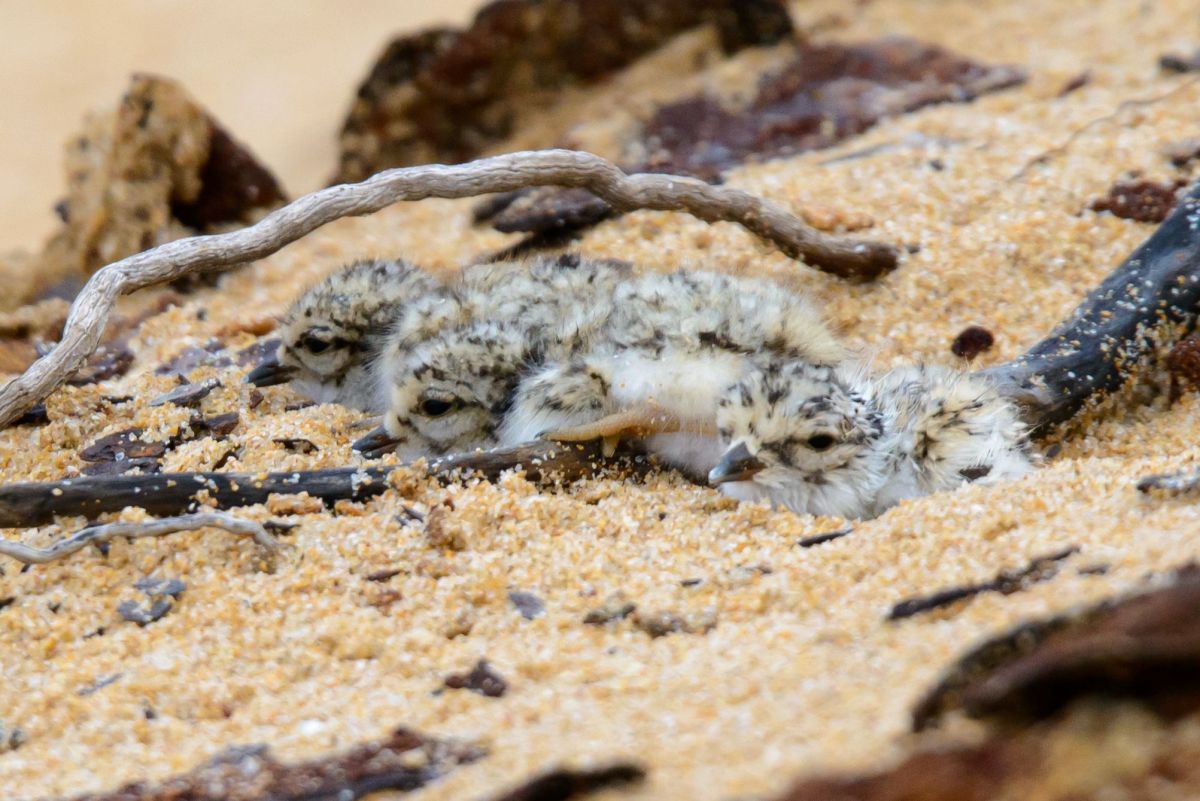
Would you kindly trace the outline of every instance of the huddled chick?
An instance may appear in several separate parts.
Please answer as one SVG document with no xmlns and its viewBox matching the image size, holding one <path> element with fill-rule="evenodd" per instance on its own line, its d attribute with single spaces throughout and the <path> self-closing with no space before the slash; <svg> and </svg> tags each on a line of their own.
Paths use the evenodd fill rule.
<svg viewBox="0 0 1200 801">
<path fill-rule="evenodd" d="M 403 262 L 370 262 L 352 266 L 311 290 L 289 313 L 277 360 L 252 373 L 295 382 L 311 396 L 384 412 L 382 426 L 354 444 L 367 457 L 395 449 L 405 458 L 524 443 L 537 438 L 568 440 L 633 438 L 657 457 L 741 500 L 763 500 L 798 512 L 858 517 L 877 515 L 904 498 L 955 488 L 966 481 L 995 482 L 1020 476 L 1031 468 L 1023 427 L 1012 405 L 984 379 L 937 367 L 902 368 L 875 375 L 852 361 L 815 308 L 804 298 L 768 281 L 697 271 L 635 276 L 625 263 L 565 257 L 467 267 L 455 282 L 442 284 Z"/>
<path fill-rule="evenodd" d="M 378 410 L 382 405 L 374 369 L 389 339 L 422 339 L 439 329 L 449 317 L 457 314 L 457 301 L 451 290 L 428 273 L 402 260 L 363 260 L 334 273 L 301 295 L 286 313 L 280 327 L 280 344 L 275 355 L 262 363 L 247 376 L 247 380 L 261 388 L 290 382 L 297 391 L 317 402 L 332 402 L 363 410 Z"/>
<path fill-rule="evenodd" d="M 796 511 L 847 517 L 874 517 L 901 500 L 956 488 L 966 482 L 993 483 L 1020 477 L 1031 469 L 1024 428 L 1011 403 L 1001 397 L 986 380 L 939 367 L 907 367 L 872 376 L 858 366 L 819 367 L 799 362 L 768 365 L 747 375 L 722 396 L 716 418 L 719 436 L 728 449 L 708 475 L 711 483 L 738 500 L 764 500 Z"/>
</svg>

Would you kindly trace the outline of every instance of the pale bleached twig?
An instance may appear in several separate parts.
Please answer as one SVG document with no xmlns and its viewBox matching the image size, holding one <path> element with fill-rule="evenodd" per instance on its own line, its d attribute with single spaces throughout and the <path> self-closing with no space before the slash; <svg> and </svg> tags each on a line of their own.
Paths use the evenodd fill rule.
<svg viewBox="0 0 1200 801">
<path fill-rule="evenodd" d="M 45 564 L 67 556 L 94 542 L 101 542 L 121 537 L 132 539 L 159 536 L 208 527 L 218 528 L 252 537 L 259 545 L 274 551 L 278 546 L 277 541 L 263 526 L 255 522 L 241 519 L 230 514 L 214 511 L 141 522 L 121 522 L 90 526 L 44 549 L 37 548 L 0 538 L 0 555 L 5 555 L 27 564 Z"/>
<path fill-rule="evenodd" d="M 399 201 L 412 201 L 431 197 L 460 198 L 546 185 L 586 188 L 620 211 L 643 209 L 684 211 L 706 221 L 734 221 L 783 250 L 829 272 L 856 279 L 870 279 L 897 266 L 899 249 L 883 243 L 839 238 L 818 232 L 778 205 L 728 186 L 711 186 L 699 180 L 660 174 L 628 175 L 601 157 L 577 151 L 550 150 L 514 153 L 455 166 L 433 165 L 386 170 L 360 183 L 330 187 L 305 196 L 265 216 L 257 224 L 230 233 L 177 240 L 115 262 L 96 272 L 74 302 L 59 345 L 0 390 L 0 426 L 7 426 L 65 382 L 95 349 L 118 296 L 199 271 L 214 272 L 269 255 L 336 218 L 370 214 Z"/>
</svg>

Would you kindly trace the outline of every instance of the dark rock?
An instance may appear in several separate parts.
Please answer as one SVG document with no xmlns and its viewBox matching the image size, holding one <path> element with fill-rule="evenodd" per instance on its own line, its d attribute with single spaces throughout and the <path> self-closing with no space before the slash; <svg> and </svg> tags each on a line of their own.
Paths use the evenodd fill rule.
<svg viewBox="0 0 1200 801">
<path fill-rule="evenodd" d="M 491 666 L 486 660 L 480 660 L 468 674 L 452 674 L 444 680 L 445 687 L 451 689 L 467 689 L 490 698 L 498 698 L 504 695 L 507 690 L 507 683 Z"/>
<path fill-rule="evenodd" d="M 854 529 L 851 527 L 846 527 L 838 530 L 815 535 L 802 539 L 797 542 L 797 546 L 801 548 L 809 548 L 842 538 L 852 533 Z"/>
<path fill-rule="evenodd" d="M 234 140 L 211 116 L 209 120 L 210 136 L 208 157 L 200 173 L 201 188 L 199 194 L 188 203 L 174 203 L 171 208 L 173 216 L 187 226 L 200 230 L 206 230 L 225 223 L 250 222 L 256 210 L 275 208 L 285 203 L 287 198 L 274 177 L 244 146 Z"/>
<path fill-rule="evenodd" d="M 199 366 L 207 366 L 220 367 L 230 366 L 233 362 L 229 355 L 225 353 L 225 346 L 220 340 L 214 339 L 206 343 L 203 347 L 191 346 L 186 347 L 165 363 L 157 367 L 155 373 L 162 375 L 173 373 L 180 375 L 186 375 Z"/>
<path fill-rule="evenodd" d="M 277 353 L 281 341 L 277 338 L 261 340 L 237 352 L 236 361 L 239 366 L 245 367 L 251 365 L 258 365 L 264 359 Z"/>
<path fill-rule="evenodd" d="M 265 745 L 232 746 L 191 772 L 168 778 L 157 784 L 138 782 L 126 785 L 114 791 L 78 797 L 77 801 L 231 801 L 316 801 L 320 799 L 359 799 L 380 791 L 412 792 L 438 779 L 456 768 L 482 759 L 487 753 L 481 748 L 456 741 L 436 739 L 401 727 L 385 739 L 361 743 L 339 753 L 305 762 L 281 763 L 273 757 Z"/>
<path fill-rule="evenodd" d="M 49 420 L 47 410 L 44 403 L 38 403 L 25 412 L 14 421 L 13 425 L 32 425 L 36 426 L 48 424 Z"/>
<path fill-rule="evenodd" d="M 123 375 L 133 363 L 134 355 L 125 342 L 120 340 L 100 346 L 87 361 L 84 366 L 66 382 L 73 386 L 81 386 L 106 380 Z"/>
<path fill-rule="evenodd" d="M 1166 72 L 1181 73 L 1200 71 L 1200 50 L 1198 50 L 1189 56 L 1182 56 L 1174 54 L 1165 54 L 1160 57 L 1159 63 L 1161 68 Z"/>
<path fill-rule="evenodd" d="M 218 440 L 223 439 L 235 430 L 240 423 L 240 415 L 236 412 L 229 412 L 206 418 L 201 418 L 192 422 L 191 427 L 196 435 L 208 435 Z"/>
<path fill-rule="evenodd" d="M 137 469 L 144 474 L 152 474 L 161 472 L 161 462 L 156 458 L 130 458 L 121 460 L 95 462 L 84 466 L 82 473 L 88 476 L 112 476 L 123 475 Z"/>
<path fill-rule="evenodd" d="M 404 571 L 400 568 L 386 568 L 371 572 L 365 575 L 365 580 L 373 582 L 385 582 L 398 575 Z"/>
<path fill-rule="evenodd" d="M 510 591 L 507 596 L 511 602 L 526 620 L 532 620 L 541 616 L 545 613 L 545 605 L 541 598 L 532 593 L 523 591 Z"/>
<path fill-rule="evenodd" d="M 1090 70 L 1084 70 L 1071 78 L 1065 83 L 1058 93 L 1057 97 L 1062 98 L 1090 84 L 1092 77 Z"/>
<path fill-rule="evenodd" d="M 129 459 L 157 459 L 167 451 L 167 443 L 156 441 L 147 442 L 141 439 L 144 429 L 133 428 L 103 436 L 84 448 L 80 453 L 81 459 L 92 462 L 121 461 Z"/>
<path fill-rule="evenodd" d="M 144 607 L 134 601 L 122 601 L 117 608 L 118 614 L 126 621 L 136 623 L 140 626 L 144 626 L 163 618 L 173 607 L 173 603 L 165 598 L 152 603 L 149 607 Z"/>
<path fill-rule="evenodd" d="M 627 150 L 648 153 L 643 163 L 625 165 L 627 171 L 683 174 L 719 183 L 726 170 L 749 161 L 764 161 L 831 146 L 871 128 L 882 119 L 910 112 L 935 103 L 970 101 L 981 94 L 1022 84 L 1025 74 L 1012 67 L 982 65 L 934 46 L 898 36 L 849 46 L 841 43 L 798 44 L 793 62 L 761 79 L 756 96 L 738 111 L 722 98 L 700 94 L 662 105 L 641 127 L 641 139 Z M 496 213 L 504 228 L 535 233 L 591 224 L 608 216 L 607 205 L 584 190 L 547 188 L 529 191 Z"/>
<path fill-rule="evenodd" d="M 309 454 L 318 452 L 319 448 L 308 439 L 300 438 L 279 438 L 271 440 L 288 451 L 296 453 Z"/>
</svg>

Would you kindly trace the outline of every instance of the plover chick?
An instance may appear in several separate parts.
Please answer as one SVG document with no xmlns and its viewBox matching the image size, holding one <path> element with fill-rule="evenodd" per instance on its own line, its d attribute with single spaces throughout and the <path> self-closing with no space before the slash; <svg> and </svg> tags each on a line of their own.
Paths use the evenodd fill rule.
<svg viewBox="0 0 1200 801">
<path fill-rule="evenodd" d="M 511 392 L 525 371 L 548 358 L 559 359 L 580 348 L 597 335 L 610 315 L 614 290 L 630 273 L 630 264 L 615 261 L 583 259 L 569 255 L 528 262 L 480 265 L 466 269 L 456 287 L 463 306 L 460 325 L 447 327 L 418 347 L 389 340 L 378 369 L 378 382 L 388 398 L 384 425 L 354 443 L 354 449 L 371 458 L 394 449 L 408 456 L 495 445 L 495 431 L 511 399 Z M 426 397 L 443 399 L 448 405 L 424 404 Z"/>
<path fill-rule="evenodd" d="M 383 425 L 354 443 L 355 450 L 370 458 L 395 450 L 403 460 L 496 445 L 496 425 L 506 409 L 524 367 L 541 356 L 539 343 L 521 326 L 513 322 L 479 321 L 446 331 L 414 347 L 392 371 L 392 386 Z"/>
<path fill-rule="evenodd" d="M 291 382 L 297 390 L 316 402 L 334 402 L 365 410 L 378 410 L 381 404 L 372 367 L 385 342 L 409 341 L 430 335 L 458 313 L 458 300 L 452 291 L 434 277 L 403 260 L 368 260 L 355 263 L 335 272 L 303 294 L 287 312 L 280 328 L 281 342 L 273 358 L 268 358 L 248 375 L 246 380 L 258 386 L 271 386 Z"/>
<path fill-rule="evenodd" d="M 612 314 L 586 354 L 533 371 L 521 383 L 500 429 L 500 443 L 511 446 L 540 436 L 566 441 L 605 438 L 610 449 L 619 437 L 634 437 L 665 461 L 693 475 L 706 475 L 722 452 L 715 425 L 718 397 L 763 359 L 793 359 L 826 366 L 839 363 L 846 354 L 815 308 L 804 298 L 771 282 L 700 271 L 682 271 L 668 275 L 650 275 L 624 282 L 615 292 Z"/>
<path fill-rule="evenodd" d="M 728 448 L 708 478 L 726 494 L 740 500 L 765 500 L 797 512 L 855 518 L 876 516 L 902 499 L 953 489 L 967 482 L 993 483 L 1021 476 L 1031 470 L 1024 429 L 1013 407 L 984 379 L 937 367 L 900 368 L 873 378 L 862 369 L 845 366 L 831 368 L 795 362 L 767 365 L 745 376 L 721 398 L 716 419 L 720 437 Z"/>
<path fill-rule="evenodd" d="M 411 348 L 445 328 L 483 319 L 520 319 L 527 327 L 550 326 L 564 315 L 563 304 L 610 296 L 613 286 L 629 273 L 629 264 L 566 255 L 529 261 L 481 264 L 466 267 L 455 281 L 445 283 L 404 261 L 363 261 L 340 270 L 305 292 L 286 314 L 281 330 L 281 344 L 276 353 L 248 375 L 247 380 L 261 387 L 291 382 L 299 392 L 318 402 L 334 402 L 369 411 L 381 411 L 387 406 L 394 365 L 401 364 Z"/>
</svg>

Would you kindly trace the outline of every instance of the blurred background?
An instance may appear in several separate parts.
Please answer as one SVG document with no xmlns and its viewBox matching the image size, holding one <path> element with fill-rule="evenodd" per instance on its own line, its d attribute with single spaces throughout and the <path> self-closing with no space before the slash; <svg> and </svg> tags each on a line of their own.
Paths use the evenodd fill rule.
<svg viewBox="0 0 1200 801">
<path fill-rule="evenodd" d="M 86 111 L 116 105 L 132 71 L 154 72 L 180 80 L 187 90 L 270 168 L 292 196 L 320 187 L 335 168 L 335 137 L 359 82 L 387 42 L 399 32 L 437 24 L 464 24 L 481 0 L 251 0 L 0 0 L 0 250 L 38 248 L 57 222 L 51 206 L 63 193 L 61 144 L 78 129 Z"/>
</svg>

